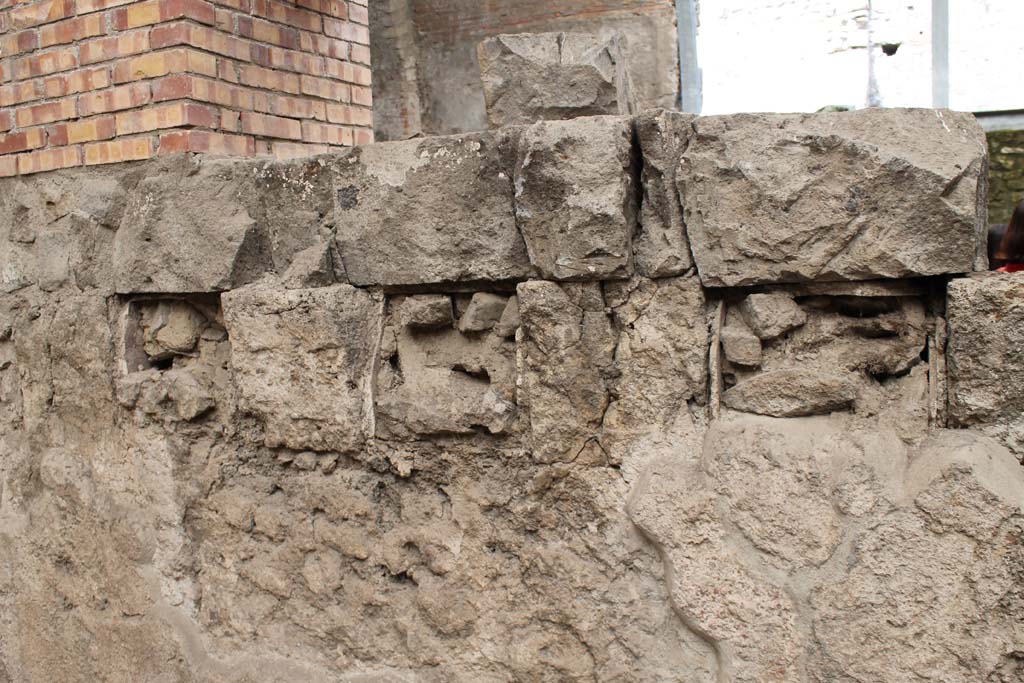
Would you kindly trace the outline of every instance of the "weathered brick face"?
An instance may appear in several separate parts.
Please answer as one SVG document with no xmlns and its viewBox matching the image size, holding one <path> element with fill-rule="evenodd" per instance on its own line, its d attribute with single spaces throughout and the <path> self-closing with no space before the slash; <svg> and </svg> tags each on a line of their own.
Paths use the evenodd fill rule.
<svg viewBox="0 0 1024 683">
<path fill-rule="evenodd" d="M 287 159 L 372 141 L 372 105 L 367 0 L 0 0 L 0 177 L 79 166 L 143 159 L 166 153 L 203 152 L 241 156 L 268 155 Z"/>
</svg>

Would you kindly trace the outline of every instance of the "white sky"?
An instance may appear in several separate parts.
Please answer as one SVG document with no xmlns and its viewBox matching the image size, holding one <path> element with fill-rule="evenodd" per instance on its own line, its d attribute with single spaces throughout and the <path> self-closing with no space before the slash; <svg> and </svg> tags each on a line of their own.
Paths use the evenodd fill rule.
<svg viewBox="0 0 1024 683">
<path fill-rule="evenodd" d="M 868 0 L 701 0 L 698 39 L 699 60 L 703 79 L 703 114 L 749 111 L 813 111 L 827 105 L 867 106 L 869 74 L 869 25 Z M 950 27 L 949 94 L 951 108 L 972 111 L 1024 108 L 1024 90 L 1019 84 L 1024 65 L 1024 0 L 949 0 Z M 933 106 L 932 81 L 931 0 L 871 0 L 870 36 L 874 46 L 874 73 L 881 106 Z M 899 43 L 895 55 L 886 56 L 879 45 Z"/>
</svg>

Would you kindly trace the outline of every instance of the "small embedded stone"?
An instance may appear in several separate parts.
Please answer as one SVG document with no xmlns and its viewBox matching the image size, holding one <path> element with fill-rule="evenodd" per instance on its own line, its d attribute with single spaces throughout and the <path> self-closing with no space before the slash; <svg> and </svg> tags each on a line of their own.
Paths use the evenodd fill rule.
<svg viewBox="0 0 1024 683">
<path fill-rule="evenodd" d="M 726 358 L 729 362 L 739 365 L 750 367 L 758 367 L 762 361 L 762 352 L 761 341 L 750 329 L 739 315 L 732 311 L 721 331 L 721 345 Z"/>
<path fill-rule="evenodd" d="M 404 325 L 417 328 L 433 328 L 450 326 L 454 321 L 451 298 L 446 295 L 419 295 L 407 297 L 401 302 L 399 318 Z"/>
<path fill-rule="evenodd" d="M 770 340 L 806 323 L 807 318 L 806 314 L 790 296 L 780 293 L 769 294 L 750 294 L 740 305 L 740 310 L 746 323 L 756 336 L 762 340 Z"/>
<path fill-rule="evenodd" d="M 740 411 L 775 417 L 795 417 L 824 414 L 850 408 L 856 399 L 858 390 L 857 385 L 849 375 L 822 373 L 800 369 L 785 369 L 761 373 L 727 390 L 722 396 L 722 403 L 729 408 Z"/>
<path fill-rule="evenodd" d="M 461 332 L 477 332 L 492 329 L 502 317 L 508 302 L 508 298 L 485 292 L 479 292 L 474 294 L 465 312 L 459 319 L 458 328 Z"/>
<path fill-rule="evenodd" d="M 496 334 L 503 338 L 509 338 L 514 337 L 521 323 L 518 301 L 518 297 L 511 297 L 505 307 L 500 319 L 494 329 Z"/>
</svg>

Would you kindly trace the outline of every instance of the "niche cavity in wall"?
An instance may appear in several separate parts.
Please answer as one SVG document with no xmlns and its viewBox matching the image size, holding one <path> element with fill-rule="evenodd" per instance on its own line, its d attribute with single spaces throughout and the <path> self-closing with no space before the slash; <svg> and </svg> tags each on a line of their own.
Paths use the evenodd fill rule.
<svg viewBox="0 0 1024 683">
<path fill-rule="evenodd" d="M 229 381 L 230 345 L 224 324 L 218 295 L 194 294 L 190 295 L 159 295 L 124 299 L 122 303 L 120 358 L 121 375 L 118 379 L 118 398 L 123 407 L 137 409 L 150 414 L 166 413 L 177 419 L 190 421 L 211 413 L 222 399 Z"/>
<path fill-rule="evenodd" d="M 790 417 L 848 411 L 860 414 L 876 414 L 904 406 L 921 406 L 920 420 L 936 420 L 942 389 L 935 380 L 942 360 L 935 351 L 945 327 L 940 312 L 930 306 L 927 283 L 838 283 L 830 288 L 797 285 L 721 291 L 719 321 L 718 378 L 722 406 L 735 410 L 779 417 Z"/>
<path fill-rule="evenodd" d="M 506 293 L 478 292 L 470 294 L 435 294 L 393 297 L 389 300 L 376 379 L 375 407 L 378 437 L 412 439 L 429 434 L 468 435 L 480 433 L 502 435 L 518 431 L 519 416 L 515 383 L 516 348 L 515 337 L 519 322 L 517 298 Z"/>
</svg>

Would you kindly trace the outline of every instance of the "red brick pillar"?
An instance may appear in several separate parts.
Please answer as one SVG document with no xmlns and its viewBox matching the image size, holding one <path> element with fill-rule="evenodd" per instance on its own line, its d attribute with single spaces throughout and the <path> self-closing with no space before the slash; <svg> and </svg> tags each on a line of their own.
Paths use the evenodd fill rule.
<svg viewBox="0 0 1024 683">
<path fill-rule="evenodd" d="M 309 155 L 372 141 L 372 107 L 367 0 L 0 0 L 0 177 L 78 166 L 143 159 L 162 154 L 190 151 L 243 156 L 272 155 L 281 158 Z"/>
</svg>

